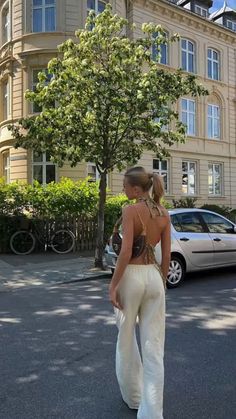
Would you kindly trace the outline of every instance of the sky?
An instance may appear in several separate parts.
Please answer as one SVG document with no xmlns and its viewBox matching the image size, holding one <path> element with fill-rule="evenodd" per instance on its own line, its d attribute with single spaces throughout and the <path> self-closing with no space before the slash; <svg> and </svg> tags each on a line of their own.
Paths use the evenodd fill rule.
<svg viewBox="0 0 236 419">
<path fill-rule="evenodd" d="M 218 10 L 223 6 L 224 0 L 213 0 L 213 6 L 210 10 L 211 13 L 215 11 L 216 10 Z M 227 2 L 228 6 L 236 10 L 236 0 L 228 0 Z"/>
</svg>

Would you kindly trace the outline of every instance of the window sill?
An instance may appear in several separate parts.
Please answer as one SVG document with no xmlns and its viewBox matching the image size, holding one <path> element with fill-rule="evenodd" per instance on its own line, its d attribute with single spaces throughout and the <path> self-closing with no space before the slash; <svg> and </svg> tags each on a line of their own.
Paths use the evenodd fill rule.
<svg viewBox="0 0 236 419">
<path fill-rule="evenodd" d="M 201 197 L 200 196 L 195 194 L 196 195 L 192 195 L 184 194 L 182 196 L 181 194 L 181 199 L 184 198 L 190 198 L 201 199 Z"/>
<path fill-rule="evenodd" d="M 222 140 L 221 138 L 216 138 L 206 137 L 206 140 L 212 142 L 213 141 L 217 141 L 218 142 Z"/>
<path fill-rule="evenodd" d="M 197 137 L 197 135 L 195 134 L 186 134 L 186 137 L 189 139 L 194 139 L 194 141 Z"/>
<path fill-rule="evenodd" d="M 227 198 L 226 196 L 218 195 L 208 195 L 208 197 L 210 200 L 213 199 L 211 200 L 216 199 L 222 199 L 223 200 Z"/>
<path fill-rule="evenodd" d="M 184 73 L 197 76 L 198 75 L 196 71 L 192 71 L 186 70 L 180 67 L 180 70 Z"/>
</svg>

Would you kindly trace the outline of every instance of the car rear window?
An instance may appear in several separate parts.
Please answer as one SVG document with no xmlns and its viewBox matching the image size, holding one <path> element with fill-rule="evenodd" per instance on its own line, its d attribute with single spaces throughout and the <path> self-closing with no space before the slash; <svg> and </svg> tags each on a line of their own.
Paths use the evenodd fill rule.
<svg viewBox="0 0 236 419">
<path fill-rule="evenodd" d="M 201 223 L 200 219 L 196 213 L 191 213 L 187 212 L 189 213 L 184 213 L 171 215 L 171 218 L 172 224 L 176 231 L 181 232 L 199 233 L 203 233 L 204 231 L 203 225 Z"/>
</svg>

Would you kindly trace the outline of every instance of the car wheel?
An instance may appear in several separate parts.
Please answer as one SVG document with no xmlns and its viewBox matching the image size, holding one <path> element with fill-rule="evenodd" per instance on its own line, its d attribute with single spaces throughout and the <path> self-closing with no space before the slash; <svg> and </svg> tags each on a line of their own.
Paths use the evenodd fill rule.
<svg viewBox="0 0 236 419">
<path fill-rule="evenodd" d="M 172 256 L 171 257 L 170 266 L 167 278 L 167 287 L 170 288 L 174 288 L 178 286 L 183 282 L 185 275 L 185 265 L 183 261 L 178 257 L 174 255 Z"/>
</svg>

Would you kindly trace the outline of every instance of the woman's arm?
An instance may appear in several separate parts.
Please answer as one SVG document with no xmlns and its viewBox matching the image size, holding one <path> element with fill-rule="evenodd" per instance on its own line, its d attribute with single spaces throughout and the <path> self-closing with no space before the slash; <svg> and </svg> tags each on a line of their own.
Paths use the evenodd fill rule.
<svg viewBox="0 0 236 419">
<path fill-rule="evenodd" d="M 161 266 L 162 272 L 165 278 L 167 277 L 169 269 L 170 262 L 171 244 L 171 224 L 169 214 L 168 216 L 168 221 L 161 235 L 161 243 L 162 257 Z"/>
<path fill-rule="evenodd" d="M 134 215 L 132 206 L 128 206 L 123 209 L 122 214 L 122 244 L 121 251 L 118 257 L 115 270 L 109 288 L 110 299 L 113 305 L 122 310 L 122 308 L 118 299 L 117 289 L 120 281 L 127 266 L 130 260 L 132 255 L 132 251 L 134 232 Z"/>
</svg>

